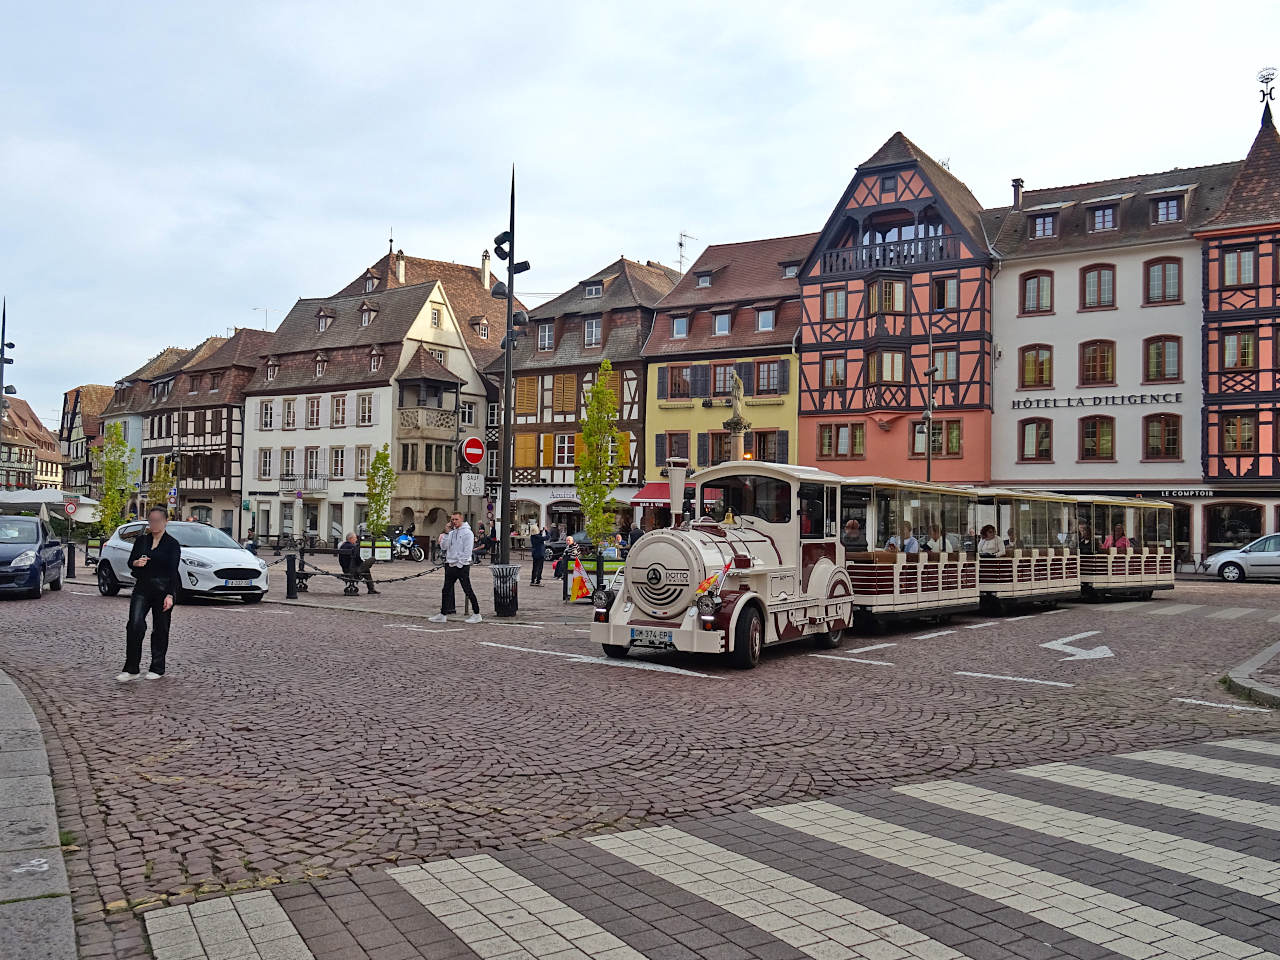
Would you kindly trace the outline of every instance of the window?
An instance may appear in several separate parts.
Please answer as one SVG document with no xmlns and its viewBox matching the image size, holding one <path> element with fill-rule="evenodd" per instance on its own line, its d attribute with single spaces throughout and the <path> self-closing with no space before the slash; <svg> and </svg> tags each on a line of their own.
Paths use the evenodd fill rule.
<svg viewBox="0 0 1280 960">
<path fill-rule="evenodd" d="M 373 291 L 376 285 L 376 279 L 372 276 L 367 276 L 364 289 L 366 293 Z"/>
<path fill-rule="evenodd" d="M 203 379 L 201 375 L 191 375 L 190 378 L 188 393 L 197 393 L 201 388 Z"/>
<path fill-rule="evenodd" d="M 364 426 L 373 424 L 373 396 L 370 394 L 362 394 L 358 396 L 358 425 Z"/>
<path fill-rule="evenodd" d="M 319 397 L 312 397 L 307 399 L 306 404 L 306 426 L 308 429 L 320 427 L 320 413 L 321 403 Z"/>
<path fill-rule="evenodd" d="M 682 399 L 691 397 L 691 368 L 687 365 L 673 365 L 667 367 L 668 387 L 668 396 L 673 399 Z"/>
<path fill-rule="evenodd" d="M 1257 417 L 1253 414 L 1226 415 L 1222 420 L 1221 431 L 1222 449 L 1223 453 L 1253 453 L 1257 451 L 1256 436 Z"/>
<path fill-rule="evenodd" d="M 364 307 L 361 311 L 361 327 L 368 327 L 373 319 L 374 311 L 368 307 Z"/>
<path fill-rule="evenodd" d="M 358 446 L 356 449 L 356 460 L 357 478 L 362 479 L 366 478 L 368 474 L 371 460 L 371 447 L 367 446 Z"/>
<path fill-rule="evenodd" d="M 489 337 L 489 327 L 487 322 L 482 322 L 477 325 L 477 330 L 480 337 L 487 340 Z"/>
<path fill-rule="evenodd" d="M 401 465 L 400 469 L 402 472 L 411 471 L 416 471 L 418 468 L 418 448 L 416 443 L 401 443 Z"/>
<path fill-rule="evenodd" d="M 261 430 L 271 430 L 274 426 L 274 405 L 272 401 L 262 401 L 260 404 L 259 419 L 259 425 Z"/>
<path fill-rule="evenodd" d="M 1027 274 L 1022 277 L 1022 313 L 1027 314 L 1048 313 L 1052 311 L 1053 303 L 1052 285 L 1053 281 L 1052 274 L 1047 272 Z"/>
<path fill-rule="evenodd" d="M 498 451 L 494 449 L 487 450 L 487 476 L 493 477 L 498 475 Z"/>
<path fill-rule="evenodd" d="M 724 432 L 718 432 L 710 434 L 710 464 L 715 465 L 726 462 L 732 459 L 732 447 L 731 434 Z"/>
<path fill-rule="evenodd" d="M 725 336 L 729 335 L 731 326 L 731 314 L 727 313 L 716 313 L 713 318 L 713 335 L 718 336 Z"/>
<path fill-rule="evenodd" d="M 329 325 L 331 318 L 322 312 L 318 312 L 316 316 L 317 328 L 317 332 L 322 333 L 326 331 Z"/>
<path fill-rule="evenodd" d="M 823 318 L 828 320 L 835 319 L 845 319 L 847 315 L 847 289 L 829 289 L 824 291 Z"/>
<path fill-rule="evenodd" d="M 544 352 L 554 350 L 554 323 L 543 323 L 538 325 L 538 350 Z"/>
<path fill-rule="evenodd" d="M 1043 214 L 1030 217 L 1029 226 L 1031 239 L 1051 238 L 1056 235 L 1057 214 Z"/>
<path fill-rule="evenodd" d="M 272 475 L 272 449 L 269 448 L 259 449 L 259 464 L 258 477 L 261 479 L 271 479 Z"/>
<path fill-rule="evenodd" d="M 1102 416 L 1092 416 L 1080 419 L 1080 459 L 1088 461 L 1114 461 L 1114 418 Z"/>
<path fill-rule="evenodd" d="M 320 466 L 319 449 L 315 447 L 310 447 L 305 449 L 305 465 L 306 477 L 311 478 L 316 478 L 320 476 Z"/>
<path fill-rule="evenodd" d="M 1251 248 L 1237 248 L 1229 250 L 1224 250 L 1222 254 L 1222 285 L 1228 287 L 1251 286 L 1255 284 L 1255 250 Z"/>
<path fill-rule="evenodd" d="M 555 441 L 555 466 L 560 467 L 573 467 L 575 463 L 575 436 L 571 434 L 557 434 Z"/>
<path fill-rule="evenodd" d="M 1115 345 L 1113 341 L 1096 340 L 1086 342 L 1080 346 L 1080 385 L 1115 385 Z"/>
<path fill-rule="evenodd" d="M 819 424 L 819 433 L 818 454 L 820 458 L 863 458 L 865 454 L 865 424 L 860 422 L 841 424 Z"/>
<path fill-rule="evenodd" d="M 779 393 L 780 361 L 776 360 L 769 360 L 756 363 L 755 376 L 755 395 L 770 395 Z"/>
<path fill-rule="evenodd" d="M 1146 339 L 1144 343 L 1144 382 L 1172 382 L 1181 380 L 1181 338 L 1172 336 L 1159 336 Z"/>
<path fill-rule="evenodd" d="M 1182 208 L 1183 198 L 1179 196 L 1156 200 L 1152 204 L 1152 223 L 1157 224 L 1181 221 L 1182 217 Z"/>
<path fill-rule="evenodd" d="M 906 285 L 904 280 L 881 280 L 871 285 L 869 291 L 869 310 L 871 314 L 882 313 L 905 313 L 905 295 Z"/>
<path fill-rule="evenodd" d="M 762 309 L 757 311 L 757 330 L 762 332 L 775 330 L 775 310 L 771 309 Z"/>
<path fill-rule="evenodd" d="M 296 403 L 293 398 L 283 400 L 283 429 L 290 430 L 296 428 Z"/>
<path fill-rule="evenodd" d="M 934 382 L 953 382 L 958 380 L 958 348 L 941 348 L 933 350 L 933 360 L 932 365 L 935 370 L 934 377 Z"/>
<path fill-rule="evenodd" d="M 599 298 L 602 296 L 603 288 L 601 283 L 589 283 L 584 286 L 584 298 Z"/>
<path fill-rule="evenodd" d="M 687 338 L 689 327 L 689 317 L 685 316 L 676 316 L 672 318 L 672 339 L 679 339 Z"/>
<path fill-rule="evenodd" d="M 439 308 L 433 307 L 431 310 L 431 326 L 438 329 L 441 325 L 441 312 Z"/>
<path fill-rule="evenodd" d="M 889 174 L 881 177 L 881 191 L 884 193 L 896 193 L 897 189 L 897 174 Z"/>
<path fill-rule="evenodd" d="M 346 395 L 338 395 L 331 398 L 331 426 L 336 427 L 344 427 L 346 423 Z"/>
<path fill-rule="evenodd" d="M 1182 297 L 1181 286 L 1181 261 L 1177 259 L 1166 259 L 1146 262 L 1145 266 L 1144 289 L 1144 304 L 1155 304 L 1181 302 Z"/>
<path fill-rule="evenodd" d="M 1116 213 L 1117 209 L 1115 205 L 1108 205 L 1092 208 L 1089 213 L 1090 232 L 1096 232 L 1116 229 Z"/>
<path fill-rule="evenodd" d="M 428 348 L 429 354 L 439 363 L 444 367 L 446 364 L 447 356 L 445 350 L 436 348 Z"/>
<path fill-rule="evenodd" d="M 777 431 L 755 431 L 752 437 L 754 450 L 753 455 L 754 459 L 767 462 L 778 462 L 778 438 Z"/>
<path fill-rule="evenodd" d="M 866 368 L 869 383 L 904 383 L 904 376 L 905 354 L 900 351 L 882 351 L 868 353 Z"/>
<path fill-rule="evenodd" d="M 788 264 L 783 267 L 783 275 L 784 279 L 789 279 L 798 277 L 799 266 L 796 264 Z"/>
<path fill-rule="evenodd" d="M 666 432 L 666 455 L 668 459 L 677 458 L 688 459 L 690 447 L 690 434 L 686 432 Z"/>
<path fill-rule="evenodd" d="M 553 413 L 576 413 L 578 409 L 578 382 L 576 374 L 555 374 L 553 384 Z"/>
<path fill-rule="evenodd" d="M 712 366 L 713 378 L 713 396 L 729 396 L 732 389 L 732 375 L 734 368 L 732 364 L 717 364 Z"/>
<path fill-rule="evenodd" d="M 487 411 L 487 426 L 492 427 L 496 427 L 502 425 L 501 408 L 499 403 L 489 403 Z"/>
<path fill-rule="evenodd" d="M 1080 308 L 1084 310 L 1110 308 L 1115 307 L 1115 269 L 1113 265 L 1100 264 L 1083 268 L 1081 272 L 1081 297 Z"/>
<path fill-rule="evenodd" d="M 383 359 L 381 354 L 374 353 L 370 355 L 369 368 L 371 372 L 377 372 L 380 368 L 382 360 Z"/>
<path fill-rule="evenodd" d="M 846 358 L 842 356 L 828 356 L 823 358 L 822 387 L 827 388 L 842 388 L 846 386 Z"/>
<path fill-rule="evenodd" d="M 266 378 L 268 382 L 274 381 L 277 375 L 279 367 L 277 363 L 273 362 L 269 362 L 266 369 Z"/>
<path fill-rule="evenodd" d="M 931 300 L 932 310 L 937 311 L 956 309 L 958 302 L 958 277 L 941 277 L 933 279 L 931 286 L 932 293 Z"/>
<path fill-rule="evenodd" d="M 345 477 L 345 447 L 332 447 L 330 451 L 330 477 L 340 479 Z"/>
<path fill-rule="evenodd" d="M 1181 443 L 1180 416 L 1172 414 L 1156 414 L 1143 417 L 1144 453 L 1144 460 L 1181 460 Z"/>
<path fill-rule="evenodd" d="M 1025 389 L 1032 389 L 1042 387 L 1051 387 L 1053 383 L 1052 370 L 1052 347 L 1042 344 L 1035 344 L 1021 348 L 1019 365 L 1020 373 L 1019 387 Z"/>
<path fill-rule="evenodd" d="M 930 428 L 932 454 L 934 458 L 960 457 L 962 453 L 962 422 L 957 419 L 944 420 L 935 418 L 930 422 Z M 926 457 L 925 445 L 925 420 L 919 420 L 912 423 L 912 435 L 911 457 Z"/>
<path fill-rule="evenodd" d="M 323 358 L 317 358 L 315 362 L 315 376 L 318 378 L 324 375 L 327 367 L 327 360 Z"/>
<path fill-rule="evenodd" d="M 1052 423 L 1048 419 L 1036 418 L 1020 421 L 1019 426 L 1020 434 L 1019 461 L 1052 461 Z"/>
<path fill-rule="evenodd" d="M 465 426 L 475 426 L 476 404 L 470 401 L 465 401 L 461 403 L 460 412 L 460 416 L 461 424 Z"/>
<path fill-rule="evenodd" d="M 703 272 L 698 274 L 697 273 L 696 286 L 699 288 L 711 287 L 711 272 Z"/>
<path fill-rule="evenodd" d="M 1243 331 L 1224 334 L 1222 338 L 1222 368 L 1227 370 L 1252 369 L 1256 366 L 1255 335 L 1254 331 Z"/>
<path fill-rule="evenodd" d="M 600 345 L 602 340 L 602 321 L 600 317 L 592 317 L 584 320 L 583 331 L 583 342 L 585 347 L 591 347 Z"/>
</svg>

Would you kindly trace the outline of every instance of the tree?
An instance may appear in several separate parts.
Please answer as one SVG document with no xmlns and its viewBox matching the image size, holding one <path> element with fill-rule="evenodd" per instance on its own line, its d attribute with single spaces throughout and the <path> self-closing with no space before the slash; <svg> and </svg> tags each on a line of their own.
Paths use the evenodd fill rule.
<svg viewBox="0 0 1280 960">
<path fill-rule="evenodd" d="M 621 480 L 620 452 L 623 444 L 629 442 L 625 434 L 617 429 L 619 400 L 610 383 L 613 373 L 610 361 L 605 359 L 601 363 L 586 399 L 586 415 L 582 421 L 582 445 L 575 452 L 577 494 L 583 510 L 588 534 L 593 542 L 600 543 L 614 531 L 614 524 L 611 519 L 610 496 Z"/>
<path fill-rule="evenodd" d="M 137 477 L 131 468 L 134 451 L 124 439 L 123 426 L 119 423 L 112 423 L 107 426 L 101 447 L 91 448 L 90 453 L 95 473 L 102 478 L 102 490 L 99 500 L 99 518 L 95 525 L 95 532 L 104 537 L 109 536 L 119 524 L 123 522 L 130 494 Z"/>
<path fill-rule="evenodd" d="M 167 456 L 159 456 L 155 462 L 155 472 L 147 488 L 146 495 L 148 504 L 166 507 L 171 490 L 176 488 L 176 472 L 174 466 Z"/>
<path fill-rule="evenodd" d="M 389 444 L 384 444 L 372 459 L 367 476 L 367 491 L 368 511 L 366 523 L 371 534 L 376 537 L 385 536 L 390 523 L 390 504 L 397 485 L 398 479 L 392 467 L 389 449 Z"/>
</svg>

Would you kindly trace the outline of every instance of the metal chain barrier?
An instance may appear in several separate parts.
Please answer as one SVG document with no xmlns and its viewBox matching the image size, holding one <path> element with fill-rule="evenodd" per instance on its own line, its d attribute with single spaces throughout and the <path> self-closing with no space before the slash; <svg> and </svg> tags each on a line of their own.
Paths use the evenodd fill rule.
<svg viewBox="0 0 1280 960">
<path fill-rule="evenodd" d="M 345 583 L 354 580 L 358 581 L 362 579 L 361 576 L 330 572 L 304 560 L 300 560 L 300 565 L 302 569 L 310 568 L 309 576 L 320 575 L 330 577 L 341 580 Z M 417 573 L 395 578 L 379 579 L 372 581 L 377 584 L 385 584 L 403 582 L 419 578 L 439 571 L 444 568 L 444 564 L 440 564 Z"/>
</svg>

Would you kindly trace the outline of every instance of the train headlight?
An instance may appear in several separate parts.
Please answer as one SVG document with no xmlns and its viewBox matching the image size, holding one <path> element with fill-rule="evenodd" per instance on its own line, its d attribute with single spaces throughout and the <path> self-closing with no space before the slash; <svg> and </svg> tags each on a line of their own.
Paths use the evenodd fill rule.
<svg viewBox="0 0 1280 960">
<path fill-rule="evenodd" d="M 699 613 L 704 619 L 713 617 L 719 605 L 718 599 L 712 594 L 708 593 L 704 593 L 698 597 L 696 603 Z"/>
<path fill-rule="evenodd" d="M 592 599 L 594 610 L 594 622 L 604 623 L 608 622 L 608 614 L 615 597 L 614 591 L 606 588 L 597 588 L 592 595 Z"/>
</svg>

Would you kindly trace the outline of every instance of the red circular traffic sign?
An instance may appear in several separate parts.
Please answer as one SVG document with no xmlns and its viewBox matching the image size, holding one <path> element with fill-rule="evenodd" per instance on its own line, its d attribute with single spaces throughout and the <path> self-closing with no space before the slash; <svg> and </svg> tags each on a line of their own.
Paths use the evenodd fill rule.
<svg viewBox="0 0 1280 960">
<path fill-rule="evenodd" d="M 462 455 L 468 464 L 474 466 L 478 465 L 483 461 L 485 454 L 485 445 L 478 437 L 472 436 L 467 438 L 462 442 L 461 449 Z"/>
<path fill-rule="evenodd" d="M 69 516 L 75 514 L 77 509 L 77 503 L 74 501 L 68 500 L 64 502 L 64 512 Z"/>
</svg>

